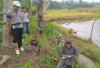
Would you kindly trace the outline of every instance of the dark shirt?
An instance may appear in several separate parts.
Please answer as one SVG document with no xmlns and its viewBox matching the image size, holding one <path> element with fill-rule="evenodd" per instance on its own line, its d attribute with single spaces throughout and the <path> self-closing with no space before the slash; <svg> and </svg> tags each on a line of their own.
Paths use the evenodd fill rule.
<svg viewBox="0 0 100 68">
<path fill-rule="evenodd" d="M 73 60 L 78 54 L 77 50 L 72 44 L 71 48 L 68 48 L 64 45 L 62 48 L 62 54 L 61 52 L 62 57 L 65 57 L 66 53 L 68 55 L 72 55 L 72 58 L 66 58 L 62 60 L 64 61 L 66 65 L 72 65 L 73 64 Z"/>
</svg>

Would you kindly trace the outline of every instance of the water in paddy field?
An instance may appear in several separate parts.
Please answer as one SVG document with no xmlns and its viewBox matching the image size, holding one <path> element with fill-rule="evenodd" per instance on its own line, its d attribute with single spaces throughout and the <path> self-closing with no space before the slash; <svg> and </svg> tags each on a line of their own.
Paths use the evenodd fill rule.
<svg viewBox="0 0 100 68">
<path fill-rule="evenodd" d="M 77 36 L 84 39 L 89 39 L 90 38 L 92 26 L 94 22 L 94 20 L 90 21 L 80 22 L 73 22 L 70 24 L 66 23 L 61 25 L 68 29 L 73 29 L 73 31 L 75 31 Z M 92 39 L 95 44 L 99 46 L 100 46 L 100 20 L 96 20 L 95 23 L 93 31 Z"/>
</svg>

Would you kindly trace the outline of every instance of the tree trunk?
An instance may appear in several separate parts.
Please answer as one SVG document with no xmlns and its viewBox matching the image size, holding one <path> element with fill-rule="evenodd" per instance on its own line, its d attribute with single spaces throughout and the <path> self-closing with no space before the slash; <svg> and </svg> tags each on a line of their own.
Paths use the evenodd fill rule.
<svg viewBox="0 0 100 68">
<path fill-rule="evenodd" d="M 45 5 L 43 11 L 43 15 L 45 13 L 48 8 L 50 4 L 51 0 L 49 0 L 45 2 Z"/>
<path fill-rule="evenodd" d="M 43 24 L 44 26 L 43 17 L 43 1 L 42 0 L 38 0 L 38 25 L 40 29 L 40 34 L 44 33 L 43 32 Z"/>
<path fill-rule="evenodd" d="M 91 31 L 90 39 L 92 39 L 92 37 L 94 25 L 96 22 L 96 20 L 94 20 Z"/>
<path fill-rule="evenodd" d="M 12 7 L 12 0 L 4 0 L 4 24 L 3 28 L 4 26 L 3 37 L 3 46 L 6 47 L 11 47 L 12 42 L 12 38 L 11 37 L 8 33 L 8 29 L 6 23 L 6 15 L 7 11 L 11 9 Z"/>
<path fill-rule="evenodd" d="M 30 0 L 31 4 L 31 9 L 32 7 L 33 2 L 34 1 Z"/>
</svg>

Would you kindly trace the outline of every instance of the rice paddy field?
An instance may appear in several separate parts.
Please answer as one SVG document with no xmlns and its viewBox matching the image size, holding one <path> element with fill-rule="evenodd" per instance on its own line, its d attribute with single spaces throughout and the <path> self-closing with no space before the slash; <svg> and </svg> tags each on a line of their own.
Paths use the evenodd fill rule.
<svg viewBox="0 0 100 68">
<path fill-rule="evenodd" d="M 89 20 L 96 19 L 100 19 L 100 9 L 83 9 L 69 10 L 65 9 L 63 10 L 47 10 L 47 11 L 44 15 L 44 21 L 55 21 L 64 22 L 69 21 L 67 22 L 74 21 L 78 21 L 76 20 L 80 21 Z"/>
</svg>

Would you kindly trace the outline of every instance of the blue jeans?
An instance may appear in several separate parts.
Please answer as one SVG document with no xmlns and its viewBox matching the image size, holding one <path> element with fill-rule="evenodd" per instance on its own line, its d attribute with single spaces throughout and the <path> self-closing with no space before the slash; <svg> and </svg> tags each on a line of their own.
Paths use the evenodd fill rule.
<svg viewBox="0 0 100 68">
<path fill-rule="evenodd" d="M 26 34 L 24 33 L 29 34 L 29 28 L 28 30 L 29 26 L 29 22 L 23 22 L 23 34 Z"/>
</svg>

